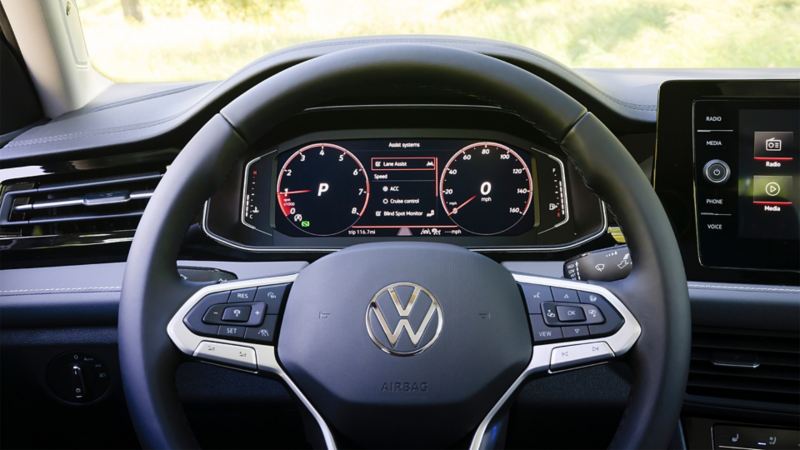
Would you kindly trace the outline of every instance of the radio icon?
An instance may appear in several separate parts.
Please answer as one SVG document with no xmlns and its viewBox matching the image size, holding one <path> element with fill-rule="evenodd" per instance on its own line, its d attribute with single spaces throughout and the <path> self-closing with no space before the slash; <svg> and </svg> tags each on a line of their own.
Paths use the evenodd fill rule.
<svg viewBox="0 0 800 450">
<path fill-rule="evenodd" d="M 754 136 L 753 149 L 756 160 L 762 159 L 767 160 L 775 158 L 795 158 L 792 154 L 796 152 L 797 148 L 797 143 L 795 140 L 794 132 L 790 131 L 755 131 Z"/>
<path fill-rule="evenodd" d="M 782 149 L 782 140 L 774 137 L 765 140 L 765 150 L 768 151 L 781 151 Z"/>
</svg>

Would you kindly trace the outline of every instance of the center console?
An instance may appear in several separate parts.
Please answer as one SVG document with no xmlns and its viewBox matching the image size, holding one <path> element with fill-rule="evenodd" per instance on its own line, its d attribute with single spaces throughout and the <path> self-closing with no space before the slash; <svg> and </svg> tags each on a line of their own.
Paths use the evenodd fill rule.
<svg viewBox="0 0 800 450">
<path fill-rule="evenodd" d="M 755 273 L 762 283 L 767 272 L 773 272 L 773 281 L 796 284 L 800 270 L 800 131 L 800 81 L 693 80 L 668 82 L 661 86 L 659 107 L 658 138 L 654 179 L 656 190 L 669 214 L 681 243 L 690 279 L 712 281 L 738 281 Z"/>
</svg>

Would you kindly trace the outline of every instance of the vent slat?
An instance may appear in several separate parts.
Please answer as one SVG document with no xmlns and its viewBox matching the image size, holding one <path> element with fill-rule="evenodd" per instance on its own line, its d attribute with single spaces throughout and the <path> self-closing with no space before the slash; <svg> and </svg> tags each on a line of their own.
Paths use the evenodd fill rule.
<svg viewBox="0 0 800 450">
<path fill-rule="evenodd" d="M 758 361 L 760 365 L 778 366 L 787 367 L 800 368 L 800 353 L 778 352 L 773 353 L 769 352 L 755 352 L 758 356 Z M 703 348 L 693 348 L 692 353 L 692 361 L 710 361 L 719 360 L 719 351 Z M 738 349 L 725 349 L 725 351 L 735 351 Z M 742 353 L 749 351 L 744 349 L 739 352 Z"/>
<path fill-rule="evenodd" d="M 698 387 L 730 390 L 735 391 L 761 392 L 779 394 L 787 396 L 787 399 L 792 396 L 797 396 L 797 390 L 792 386 L 783 386 L 779 384 L 768 384 L 753 382 L 754 383 L 740 382 L 721 383 L 714 379 L 700 380 L 690 380 L 688 384 L 691 387 Z"/>
<path fill-rule="evenodd" d="M 766 366 L 760 366 L 754 369 L 744 368 L 739 369 L 733 368 L 727 368 L 727 370 L 722 370 L 716 367 L 697 367 L 693 365 L 691 368 L 692 373 L 702 375 L 721 377 L 737 378 L 763 380 L 785 380 L 800 383 L 800 373 L 796 370 L 775 370 Z"/>
<path fill-rule="evenodd" d="M 750 400 L 778 404 L 800 404 L 800 336 L 786 333 L 717 329 L 702 329 L 694 331 L 692 348 L 692 360 L 687 388 L 689 394 L 703 396 L 739 400 Z"/>
<path fill-rule="evenodd" d="M 92 178 L 85 174 L 83 179 L 66 182 L 33 184 L 29 183 L 18 183 L 5 190 L 0 201 L 0 239 L 36 238 L 37 236 L 78 235 L 135 229 L 137 223 L 163 174 L 163 171 L 117 175 L 113 177 L 105 175 Z"/>
</svg>

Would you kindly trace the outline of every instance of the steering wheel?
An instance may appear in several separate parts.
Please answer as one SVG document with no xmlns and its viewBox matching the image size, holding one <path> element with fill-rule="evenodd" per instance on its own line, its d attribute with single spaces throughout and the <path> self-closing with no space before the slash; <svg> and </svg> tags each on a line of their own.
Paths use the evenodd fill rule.
<svg viewBox="0 0 800 450">
<path fill-rule="evenodd" d="M 526 379 L 625 357 L 635 373 L 626 409 L 612 442 L 612 448 L 666 448 L 675 429 L 684 395 L 690 351 L 690 319 L 687 286 L 679 250 L 667 217 L 642 170 L 612 133 L 580 103 L 544 80 L 511 64 L 473 52 L 418 44 L 387 44 L 337 51 L 291 67 L 259 83 L 223 108 L 193 137 L 173 162 L 151 199 L 137 229 L 128 257 L 119 312 L 119 345 L 122 379 L 131 416 L 143 446 L 155 448 L 197 448 L 173 384 L 176 367 L 186 356 L 281 379 L 315 419 L 326 447 L 450 447 L 491 448 L 499 443 L 492 439 L 497 417 Z M 175 264 L 185 231 L 206 199 L 215 191 L 234 162 L 281 120 L 337 96 L 390 89 L 399 84 L 458 91 L 515 113 L 560 146 L 582 175 L 586 184 L 611 206 L 623 227 L 635 266 L 628 278 L 615 282 L 589 283 L 511 273 L 489 258 L 456 246 L 421 242 L 374 243 L 350 247 L 317 260 L 294 274 L 204 286 L 179 278 Z M 566 311 L 586 316 L 587 327 L 548 328 Z M 214 317 L 233 313 L 242 326 L 213 326 Z"/>
</svg>

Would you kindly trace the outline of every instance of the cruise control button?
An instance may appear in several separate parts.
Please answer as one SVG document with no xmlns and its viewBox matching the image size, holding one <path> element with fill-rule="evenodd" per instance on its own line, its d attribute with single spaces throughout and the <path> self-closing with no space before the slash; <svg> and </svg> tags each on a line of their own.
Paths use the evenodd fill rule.
<svg viewBox="0 0 800 450">
<path fill-rule="evenodd" d="M 552 288 L 553 299 L 557 302 L 573 302 L 577 303 L 579 301 L 577 292 L 572 289 L 559 288 L 553 287 Z"/>
<path fill-rule="evenodd" d="M 256 351 L 250 347 L 220 343 L 208 341 L 202 341 L 197 347 L 194 352 L 194 356 L 203 359 L 232 365 L 252 370 L 257 369 Z"/>
<path fill-rule="evenodd" d="M 217 325 L 221 323 L 226 304 L 217 304 L 210 307 L 205 313 L 202 319 L 204 323 L 209 324 L 213 324 Z"/>
<path fill-rule="evenodd" d="M 275 342 L 278 316 L 274 315 L 268 315 L 261 326 L 255 327 L 247 327 L 245 334 L 245 340 L 265 344 L 271 344 Z"/>
<path fill-rule="evenodd" d="M 217 334 L 218 329 L 218 325 L 205 323 L 203 319 L 208 309 L 217 304 L 224 304 L 227 300 L 229 292 L 225 291 L 207 295 L 198 302 L 183 319 L 184 323 L 189 330 L 197 334 L 204 335 L 208 335 L 212 336 Z"/>
<path fill-rule="evenodd" d="M 562 322 L 579 322 L 584 321 L 586 317 L 585 317 L 583 309 L 579 306 L 566 306 L 558 305 L 556 308 L 558 320 Z"/>
<path fill-rule="evenodd" d="M 597 342 L 593 343 L 579 344 L 574 345 L 559 347 L 552 350 L 551 355 L 550 370 L 559 370 L 600 361 L 612 358 L 614 355 L 610 347 L 604 342 Z"/>
<path fill-rule="evenodd" d="M 521 286 L 528 310 L 530 314 L 541 314 L 541 304 L 544 302 L 552 302 L 553 300 L 552 294 L 548 286 L 539 285 L 522 283 Z"/>
<path fill-rule="evenodd" d="M 266 314 L 266 304 L 262 302 L 256 302 L 251 305 L 252 306 L 249 319 L 244 325 L 249 326 L 256 326 L 260 325 L 263 321 Z"/>
<path fill-rule="evenodd" d="M 588 327 L 584 326 L 565 326 L 561 328 L 563 337 L 566 339 L 584 338 L 589 336 L 589 331 Z"/>
<path fill-rule="evenodd" d="M 243 302 L 250 302 L 254 300 L 256 293 L 256 288 L 247 288 L 245 289 L 240 289 L 232 291 L 229 297 L 228 302 L 232 303 Z"/>
<path fill-rule="evenodd" d="M 220 325 L 218 331 L 218 336 L 222 337 L 233 338 L 243 338 L 245 334 L 245 327 L 236 325 Z"/>
<path fill-rule="evenodd" d="M 250 316 L 251 308 L 250 306 L 240 306 L 230 306 L 225 308 L 222 316 L 222 320 L 228 322 L 247 322 Z"/>
<path fill-rule="evenodd" d="M 546 325 L 541 315 L 529 315 L 531 326 L 533 341 L 539 343 L 555 341 L 562 339 L 561 329 L 557 327 L 550 327 Z"/>
<path fill-rule="evenodd" d="M 267 314 L 279 314 L 281 309 L 282 303 L 285 296 L 288 284 L 281 284 L 279 285 L 274 285 L 258 287 L 255 298 L 255 301 L 267 303 Z"/>
</svg>

